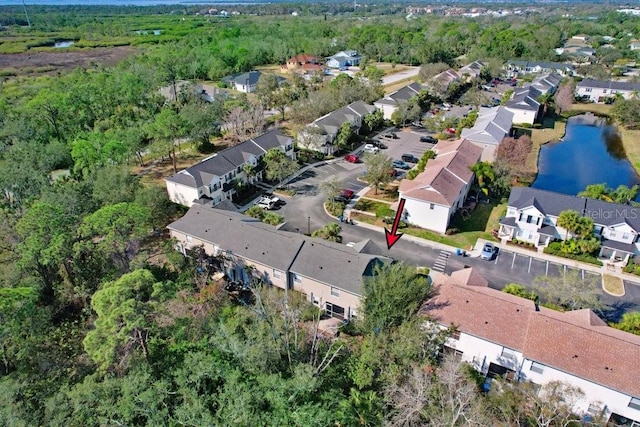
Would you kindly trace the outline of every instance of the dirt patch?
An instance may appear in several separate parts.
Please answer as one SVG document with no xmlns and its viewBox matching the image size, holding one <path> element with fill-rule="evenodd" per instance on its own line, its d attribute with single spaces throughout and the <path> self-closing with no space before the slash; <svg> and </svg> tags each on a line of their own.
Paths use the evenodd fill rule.
<svg viewBox="0 0 640 427">
<path fill-rule="evenodd" d="M 92 66 L 92 64 L 101 64 L 105 66 L 113 66 L 138 51 L 130 46 L 120 46 L 109 48 L 99 48 L 80 50 L 53 52 L 27 52 L 15 54 L 6 54 L 0 55 L 0 74 L 10 72 L 20 75 L 47 74 L 53 74 L 62 71 L 69 71 L 78 68 L 86 68 Z"/>
</svg>

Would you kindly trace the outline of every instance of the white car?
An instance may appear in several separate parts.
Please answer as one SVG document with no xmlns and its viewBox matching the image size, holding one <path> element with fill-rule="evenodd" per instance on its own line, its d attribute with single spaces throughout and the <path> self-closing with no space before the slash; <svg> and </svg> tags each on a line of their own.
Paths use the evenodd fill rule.
<svg viewBox="0 0 640 427">
<path fill-rule="evenodd" d="M 264 209 L 271 210 L 275 208 L 276 204 L 274 201 L 267 197 L 262 197 L 254 204 L 257 206 Z"/>
<path fill-rule="evenodd" d="M 367 153 L 371 153 L 375 154 L 379 152 L 379 148 L 372 144 L 365 144 L 363 151 L 363 152 Z"/>
</svg>

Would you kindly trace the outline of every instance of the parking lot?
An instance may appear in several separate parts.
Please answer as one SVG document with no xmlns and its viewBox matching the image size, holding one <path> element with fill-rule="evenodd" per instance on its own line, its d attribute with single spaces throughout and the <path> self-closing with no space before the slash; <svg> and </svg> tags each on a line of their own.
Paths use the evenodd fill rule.
<svg viewBox="0 0 640 427">
<path fill-rule="evenodd" d="M 508 271 L 513 278 L 515 283 L 519 283 L 516 278 L 522 278 L 522 284 L 530 283 L 532 279 L 538 276 L 560 276 L 573 268 L 562 264 L 542 259 L 536 258 L 534 253 L 530 256 L 502 249 L 492 261 L 484 261 L 488 264 L 487 268 L 502 271 Z M 579 272 L 583 277 L 587 274 L 600 276 L 600 274 L 580 269 Z"/>
<path fill-rule="evenodd" d="M 405 128 L 405 130 L 392 129 L 388 132 L 394 132 L 398 137 L 398 139 L 392 139 L 377 137 L 373 138 L 384 143 L 389 148 L 381 150 L 382 153 L 388 156 L 393 160 L 400 159 L 403 154 L 411 154 L 418 158 L 419 158 L 428 150 L 433 148 L 435 144 L 426 143 L 420 141 L 420 137 L 427 135 L 432 135 L 430 132 L 416 128 Z"/>
</svg>

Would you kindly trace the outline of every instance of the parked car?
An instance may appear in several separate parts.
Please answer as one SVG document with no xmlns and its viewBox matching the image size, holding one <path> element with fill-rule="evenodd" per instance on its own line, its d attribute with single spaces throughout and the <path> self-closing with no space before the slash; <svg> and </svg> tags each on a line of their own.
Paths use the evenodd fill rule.
<svg viewBox="0 0 640 427">
<path fill-rule="evenodd" d="M 277 206 L 281 206 L 286 205 L 286 202 L 278 197 L 274 195 L 271 193 L 266 193 L 262 196 L 266 198 L 267 198 Z"/>
<path fill-rule="evenodd" d="M 389 133 L 381 134 L 380 136 L 381 138 L 392 139 L 398 139 L 399 137 L 393 132 L 387 132 Z"/>
<path fill-rule="evenodd" d="M 349 154 L 344 157 L 344 158 L 347 162 L 354 163 L 358 163 L 360 159 L 359 158 L 357 155 L 351 154 Z"/>
<path fill-rule="evenodd" d="M 401 160 L 405 162 L 412 163 L 416 163 L 420 160 L 417 157 L 411 154 L 407 153 L 406 153 L 401 156 Z"/>
<path fill-rule="evenodd" d="M 355 196 L 355 192 L 353 190 L 349 189 L 342 189 L 340 193 L 340 196 L 347 197 L 345 198 L 351 199 Z"/>
<path fill-rule="evenodd" d="M 438 139 L 432 136 L 422 136 L 424 137 L 420 137 L 420 142 L 430 143 L 434 144 L 438 143 Z"/>
<path fill-rule="evenodd" d="M 456 129 L 454 128 L 447 128 L 446 131 L 447 133 L 454 134 L 455 136 L 456 132 Z"/>
<path fill-rule="evenodd" d="M 367 153 L 371 153 L 374 154 L 378 153 L 380 149 L 374 145 L 369 143 L 364 145 L 363 152 Z"/>
<path fill-rule="evenodd" d="M 345 204 L 349 203 L 349 199 L 341 195 L 340 195 L 329 198 L 335 202 L 337 202 Z"/>
<path fill-rule="evenodd" d="M 401 160 L 393 160 L 392 164 L 394 168 L 396 168 L 406 170 L 410 169 L 411 167 L 409 164 Z"/>
<path fill-rule="evenodd" d="M 497 253 L 498 252 L 498 248 L 494 245 L 491 243 L 486 242 L 488 243 L 485 243 L 481 252 L 481 259 L 486 260 L 492 260 Z"/>
<path fill-rule="evenodd" d="M 377 141 L 375 140 L 370 143 L 380 149 L 387 149 L 388 147 L 387 145 L 380 141 Z"/>
<path fill-rule="evenodd" d="M 450 104 L 445 102 L 444 104 L 443 102 L 441 109 L 445 111 L 449 111 L 451 109 L 451 105 Z"/>
<path fill-rule="evenodd" d="M 272 200 L 267 197 L 262 197 L 254 204 L 259 207 L 267 210 L 271 210 L 276 208 L 276 204 Z"/>
</svg>

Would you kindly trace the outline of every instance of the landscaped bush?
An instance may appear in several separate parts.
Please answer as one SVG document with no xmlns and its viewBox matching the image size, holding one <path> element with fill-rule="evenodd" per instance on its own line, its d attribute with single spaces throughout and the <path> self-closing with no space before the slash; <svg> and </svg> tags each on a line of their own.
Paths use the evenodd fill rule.
<svg viewBox="0 0 640 427">
<path fill-rule="evenodd" d="M 536 293 L 532 291 L 528 291 L 524 286 L 519 284 L 512 283 L 505 286 L 502 290 L 503 292 L 521 297 L 535 301 L 537 297 Z"/>
<path fill-rule="evenodd" d="M 582 262 L 584 262 L 600 266 L 602 266 L 602 262 L 598 258 L 592 254 L 573 254 L 567 253 L 562 250 L 562 242 L 552 242 L 544 249 L 544 253 L 558 256 Z"/>
<path fill-rule="evenodd" d="M 270 225 L 275 225 L 273 226 L 283 223 L 286 219 L 282 216 L 272 212 L 265 212 L 261 222 L 263 222 Z"/>
<path fill-rule="evenodd" d="M 327 201 L 326 203 L 325 201 L 325 207 L 329 214 L 336 217 L 343 215 L 345 206 L 345 204 L 341 202 L 331 202 Z"/>
<path fill-rule="evenodd" d="M 637 258 L 633 258 L 629 260 L 627 264 L 623 269 L 624 272 L 633 274 L 638 275 L 640 275 L 640 259 Z"/>
<path fill-rule="evenodd" d="M 420 173 L 420 171 L 416 169 L 413 169 L 409 170 L 406 176 L 407 179 L 412 180 Z"/>
</svg>

